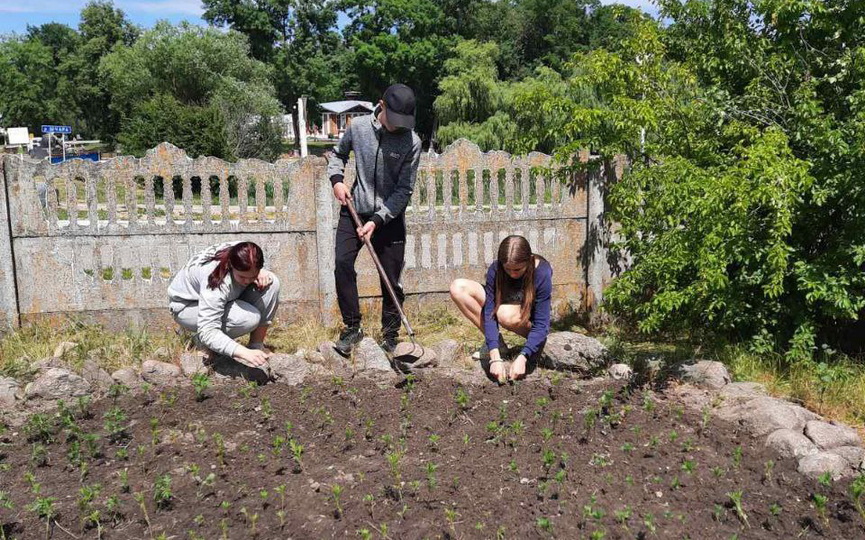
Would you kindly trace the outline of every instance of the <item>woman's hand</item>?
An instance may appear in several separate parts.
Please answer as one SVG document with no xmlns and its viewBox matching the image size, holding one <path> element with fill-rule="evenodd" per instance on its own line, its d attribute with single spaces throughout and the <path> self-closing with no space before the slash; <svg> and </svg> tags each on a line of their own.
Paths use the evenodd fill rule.
<svg viewBox="0 0 865 540">
<path fill-rule="evenodd" d="M 508 377 L 507 370 L 505 363 L 501 358 L 499 349 L 493 349 L 489 351 L 490 357 L 489 370 L 491 375 L 501 384 L 505 383 Z"/>
<path fill-rule="evenodd" d="M 526 370 L 527 359 L 524 354 L 520 354 L 513 361 L 511 365 L 510 376 L 509 376 L 511 380 L 517 380 L 522 378 L 525 376 Z"/>
<path fill-rule="evenodd" d="M 266 269 L 261 269 L 254 283 L 255 287 L 260 290 L 262 290 L 269 286 L 272 283 L 274 278 L 274 274 Z"/>
<path fill-rule="evenodd" d="M 268 354 L 261 350 L 253 349 L 249 349 L 241 345 L 242 346 L 238 346 L 234 354 L 234 359 L 250 367 L 257 368 L 262 368 L 268 364 Z"/>
</svg>

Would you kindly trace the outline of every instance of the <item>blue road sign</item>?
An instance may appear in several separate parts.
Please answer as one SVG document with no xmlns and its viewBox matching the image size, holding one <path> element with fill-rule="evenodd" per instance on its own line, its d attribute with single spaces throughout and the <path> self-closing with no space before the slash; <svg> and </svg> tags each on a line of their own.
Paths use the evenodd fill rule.
<svg viewBox="0 0 865 540">
<path fill-rule="evenodd" d="M 41 130 L 43 134 L 50 133 L 71 134 L 72 130 L 71 126 L 51 125 L 42 125 Z"/>
</svg>

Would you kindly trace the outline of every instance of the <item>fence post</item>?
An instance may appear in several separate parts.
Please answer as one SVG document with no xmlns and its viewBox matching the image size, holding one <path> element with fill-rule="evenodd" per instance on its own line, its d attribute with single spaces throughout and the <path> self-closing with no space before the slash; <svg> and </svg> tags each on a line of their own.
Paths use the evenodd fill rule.
<svg viewBox="0 0 865 540">
<path fill-rule="evenodd" d="M 335 278 L 334 274 L 335 264 L 335 246 L 333 208 L 333 198 L 331 185 L 326 176 L 326 166 L 320 165 L 312 168 L 314 176 L 313 181 L 316 190 L 315 203 L 317 256 L 319 279 L 320 319 L 325 326 L 336 326 L 338 306 L 336 299 Z"/>
<path fill-rule="evenodd" d="M 20 324 L 12 239 L 11 223 L 9 211 L 9 195 L 8 182 L 6 174 L 6 158 L 0 158 L 0 331 L 17 328 Z"/>
</svg>

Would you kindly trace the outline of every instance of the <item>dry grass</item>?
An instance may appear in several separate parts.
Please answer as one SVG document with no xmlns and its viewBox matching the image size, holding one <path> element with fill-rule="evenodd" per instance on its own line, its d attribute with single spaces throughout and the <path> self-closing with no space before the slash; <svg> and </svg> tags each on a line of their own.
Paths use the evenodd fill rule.
<svg viewBox="0 0 865 540">
<path fill-rule="evenodd" d="M 0 375 L 9 376 L 25 381 L 33 376 L 33 362 L 52 356 L 57 346 L 63 342 L 72 342 L 78 345 L 64 355 L 64 359 L 75 369 L 80 369 L 85 360 L 91 359 L 109 372 L 127 366 L 138 366 L 144 359 L 156 357 L 177 358 L 186 345 L 186 339 L 173 332 L 150 332 L 146 329 L 131 329 L 121 332 L 109 332 L 98 326 L 69 319 L 62 327 L 47 323 L 36 323 L 2 336 L 0 340 Z"/>
</svg>

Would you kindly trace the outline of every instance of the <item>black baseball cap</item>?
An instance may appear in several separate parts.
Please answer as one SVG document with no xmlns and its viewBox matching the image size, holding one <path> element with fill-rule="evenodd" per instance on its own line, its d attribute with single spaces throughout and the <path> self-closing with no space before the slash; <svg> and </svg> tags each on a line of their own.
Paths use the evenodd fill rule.
<svg viewBox="0 0 865 540">
<path fill-rule="evenodd" d="M 387 88 L 382 98 L 386 106 L 387 121 L 391 125 L 398 128 L 413 129 L 415 125 L 415 114 L 416 104 L 415 95 L 412 89 L 403 84 L 394 84 Z"/>
</svg>

